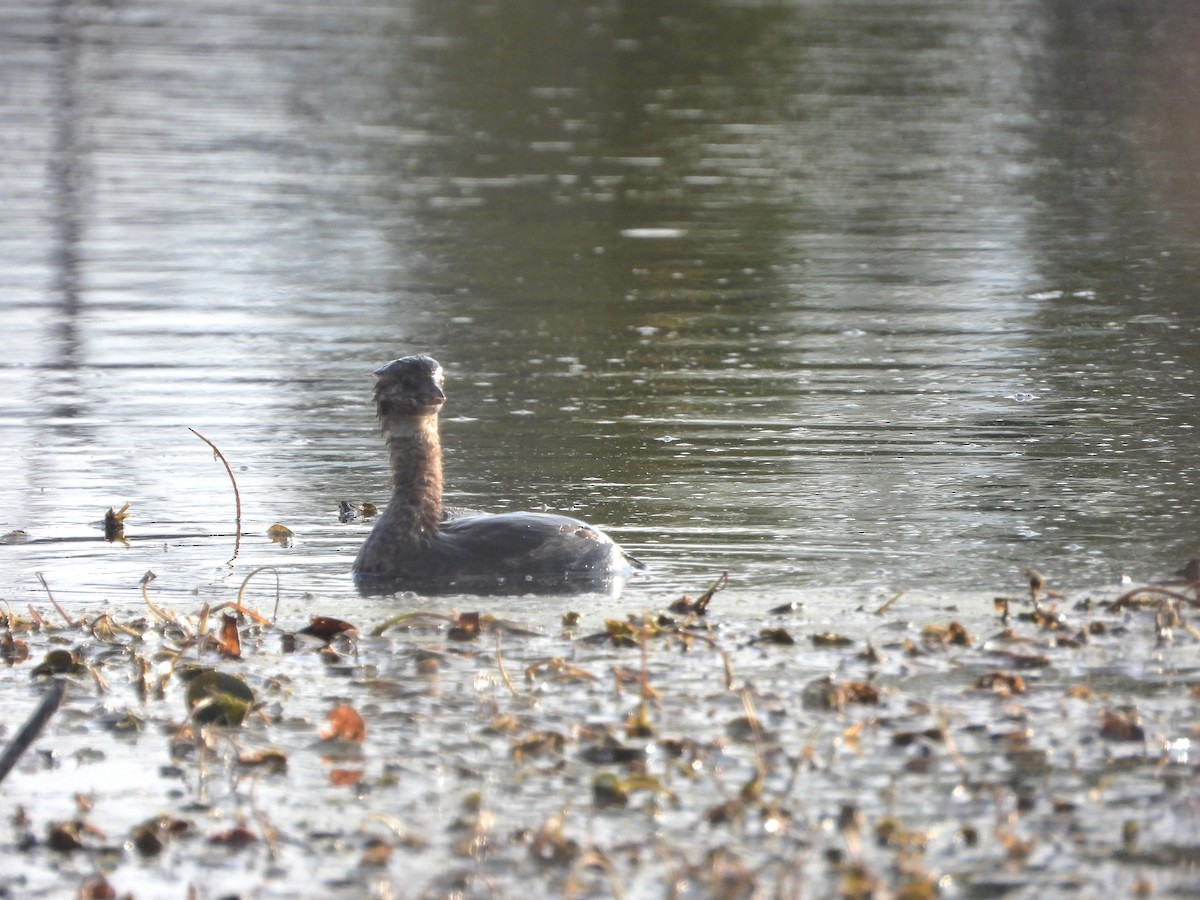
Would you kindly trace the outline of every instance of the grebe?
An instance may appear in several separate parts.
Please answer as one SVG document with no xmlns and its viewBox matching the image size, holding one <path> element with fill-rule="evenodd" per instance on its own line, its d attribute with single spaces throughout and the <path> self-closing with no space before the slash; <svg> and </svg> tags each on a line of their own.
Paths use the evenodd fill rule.
<svg viewBox="0 0 1200 900">
<path fill-rule="evenodd" d="M 353 571 L 363 593 L 386 593 L 401 589 L 452 590 L 480 593 L 612 591 L 631 569 L 645 567 L 601 531 L 577 519 L 554 514 L 523 512 L 446 517 L 442 503 L 443 480 L 438 415 L 446 399 L 442 389 L 444 378 L 440 364 L 429 356 L 417 355 L 394 360 L 376 370 L 374 396 L 380 425 L 388 447 L 395 492 L 356 556 Z"/>
</svg>

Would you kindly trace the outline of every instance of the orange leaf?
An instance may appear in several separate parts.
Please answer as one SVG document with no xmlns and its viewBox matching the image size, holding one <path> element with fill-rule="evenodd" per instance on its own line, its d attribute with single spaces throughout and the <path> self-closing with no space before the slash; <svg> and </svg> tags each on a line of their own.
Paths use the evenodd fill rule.
<svg viewBox="0 0 1200 900">
<path fill-rule="evenodd" d="M 365 722 L 360 714 L 349 705 L 342 705 L 332 709 L 327 718 L 327 726 L 321 731 L 321 735 L 324 740 L 339 740 L 356 743 L 361 743 L 365 740 L 366 730 Z"/>
<path fill-rule="evenodd" d="M 232 613 L 224 613 L 222 619 L 221 633 L 218 639 L 219 651 L 222 655 L 233 658 L 240 658 L 240 638 L 237 625 L 237 615 Z"/>
</svg>

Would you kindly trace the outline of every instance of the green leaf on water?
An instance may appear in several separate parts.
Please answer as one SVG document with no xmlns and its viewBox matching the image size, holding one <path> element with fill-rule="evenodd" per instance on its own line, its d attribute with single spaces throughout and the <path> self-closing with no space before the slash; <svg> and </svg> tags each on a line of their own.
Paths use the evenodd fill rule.
<svg viewBox="0 0 1200 900">
<path fill-rule="evenodd" d="M 253 690 L 237 677 L 208 668 L 189 681 L 185 699 L 194 721 L 201 724 L 217 724 L 235 727 L 241 725 L 255 700 Z"/>
</svg>

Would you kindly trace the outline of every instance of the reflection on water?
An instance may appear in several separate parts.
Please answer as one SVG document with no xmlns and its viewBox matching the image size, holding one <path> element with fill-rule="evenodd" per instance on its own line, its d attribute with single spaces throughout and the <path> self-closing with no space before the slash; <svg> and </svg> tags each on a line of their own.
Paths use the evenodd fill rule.
<svg viewBox="0 0 1200 900">
<path fill-rule="evenodd" d="M 347 571 L 361 532 L 335 522 L 339 499 L 385 497 L 387 474 L 368 408 L 369 371 L 403 351 L 433 351 L 448 368 L 447 475 L 455 500 L 494 509 L 551 507 L 602 523 L 652 563 L 660 590 L 727 568 L 758 591 L 836 583 L 978 589 L 1030 562 L 1089 583 L 1111 582 L 1125 569 L 1159 574 L 1193 550 L 1197 530 L 1195 174 L 1185 153 L 1196 87 L 1180 74 L 1196 63 L 1195 14 L 1183 3 L 1111 16 L 1054 3 L 689 5 L 418 4 L 246 8 L 224 3 L 111 5 L 66 1 L 32 10 L 8 6 L 0 36 L 4 118 L 20 137 L 5 141 L 0 189 L 7 201 L 0 450 L 8 461 L 3 524 L 45 538 L 83 536 L 108 506 L 132 500 L 134 548 L 33 542 L 0 556 L 10 595 L 33 594 L 35 569 L 83 592 L 125 589 L 147 568 L 175 567 L 180 590 L 221 576 L 225 538 L 172 548 L 152 535 L 232 530 L 228 481 L 186 427 L 210 436 L 235 463 L 249 531 L 283 520 L 302 537 L 284 559 L 308 581 L 351 597 Z M 251 541 L 240 562 L 280 561 L 278 549 Z"/>
<path fill-rule="evenodd" d="M 363 797 L 330 783 L 313 747 L 299 748 L 278 780 L 242 772 L 227 797 L 197 798 L 190 766 L 166 766 L 171 697 L 152 705 L 140 740 L 98 731 L 112 704 L 137 703 L 125 652 L 80 628 L 92 659 L 105 658 L 115 691 L 81 685 L 53 737 L 96 745 L 40 780 L 51 754 L 29 754 L 13 795 L 37 825 L 82 814 L 69 797 L 100 795 L 106 859 L 153 894 L 184 877 L 232 893 L 262 875 L 279 896 L 356 895 L 376 877 L 342 834 L 385 822 L 434 841 L 434 853 L 404 847 L 394 862 L 411 891 L 459 868 L 460 787 L 499 811 L 497 860 L 550 868 L 510 840 L 546 810 L 577 809 L 595 846 L 640 846 L 618 864 L 647 881 L 680 862 L 660 852 L 664 833 L 716 847 L 727 832 L 666 800 L 643 816 L 645 835 L 612 834 L 630 821 L 590 810 L 582 760 L 510 760 L 510 734 L 478 735 L 482 719 L 509 708 L 550 735 L 598 697 L 566 679 L 502 688 L 482 640 L 459 654 L 407 634 L 368 639 L 366 630 L 413 606 L 492 611 L 544 632 L 495 646 L 513 674 L 580 651 L 561 631 L 564 606 L 545 597 L 402 599 L 357 596 L 348 569 L 369 524 L 339 524 L 338 501 L 386 499 L 387 465 L 370 406 L 370 372 L 403 352 L 430 351 L 448 368 L 443 432 L 450 503 L 483 509 L 557 509 L 603 526 L 653 568 L 620 599 L 570 598 L 585 630 L 733 576 L 714 602 L 718 632 L 735 652 L 736 685 L 711 648 L 653 650 L 664 732 L 713 743 L 714 768 L 684 778 L 719 800 L 797 762 L 783 792 L 801 811 L 784 853 L 845 874 L 859 824 L 827 825 L 863 803 L 941 839 L 896 859 L 955 872 L 996 873 L 966 889 L 1011 890 L 1004 828 L 1034 839 L 1026 873 L 1100 893 L 1132 873 L 1179 884 L 1191 869 L 1141 855 L 1107 810 L 1129 805 L 1146 847 L 1167 847 L 1187 862 L 1195 807 L 1186 790 L 1190 646 L 1156 647 L 1145 622 L 1075 635 L 1045 654 L 996 646 L 992 592 L 1019 588 L 1019 566 L 1037 564 L 1055 587 L 1110 585 L 1127 569 L 1141 580 L 1170 572 L 1197 549 L 1198 187 L 1200 16 L 1192 0 L 881 2 L 432 2 L 268 4 L 150 0 L 0 2 L 0 272 L 0 532 L 27 531 L 0 544 L 0 598 L 18 612 L 47 606 L 39 572 L 66 614 L 91 623 L 109 607 L 121 623 L 148 615 L 138 583 L 151 571 L 153 601 L 175 613 L 233 600 L 248 572 L 274 567 L 282 627 L 337 613 L 364 629 L 361 660 L 254 648 L 272 726 L 246 732 L 308 742 L 340 682 L 368 701 L 375 748 Z M 244 813 L 279 845 L 233 857 L 197 838 L 157 864 L 110 852 L 139 818 L 176 805 L 222 829 Z M 883 687 L 890 726 L 797 708 L 799 688 L 836 669 Z M 15 873 L 26 896 L 48 896 L 93 872 L 91 856 L 39 866 L 13 817 Z M 1083 720 L 1136 680 L 1147 740 L 1122 751 Z M 972 651 L 903 647 L 949 607 L 980 641 Z M 1037 668 L 1024 698 L 984 696 L 970 684 L 1024 658 Z M 1041 834 L 1031 803 L 1070 827 L 1087 864 Z M 13 724 L 33 702 L 28 665 L 6 668 Z M 739 743 L 745 685 L 775 743 Z M 100 519 L 129 501 L 128 546 L 103 542 Z M 248 584 L 246 604 L 269 611 L 277 600 L 270 570 Z M 635 650 L 585 649 L 598 669 L 637 667 Z M 226 471 L 190 427 L 222 448 L 240 488 L 242 540 Z M 944 827 L 956 818 L 998 830 L 978 847 Z M 796 633 L 797 647 L 758 645 L 764 622 Z M 842 654 L 806 639 L 839 631 L 858 643 Z M 888 730 L 911 720 L 918 746 L 890 744 Z M 265 537 L 277 521 L 297 535 L 289 549 Z M 869 638 L 891 661 L 880 667 L 857 647 Z M 872 614 L 907 587 L 893 619 Z M 635 706 L 632 685 L 607 701 Z M 765 613 L 796 600 L 795 616 Z"/>
</svg>

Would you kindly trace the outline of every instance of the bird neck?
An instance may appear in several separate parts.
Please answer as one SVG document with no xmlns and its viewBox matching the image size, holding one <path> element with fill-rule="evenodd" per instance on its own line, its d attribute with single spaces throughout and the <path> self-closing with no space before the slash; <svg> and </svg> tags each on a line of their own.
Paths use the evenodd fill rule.
<svg viewBox="0 0 1200 900">
<path fill-rule="evenodd" d="M 437 416 L 407 417 L 383 422 L 390 459 L 394 488 L 392 500 L 385 511 L 391 529 L 410 534 L 436 531 L 442 519 L 442 493 L 443 487 L 442 462 Z"/>
</svg>

